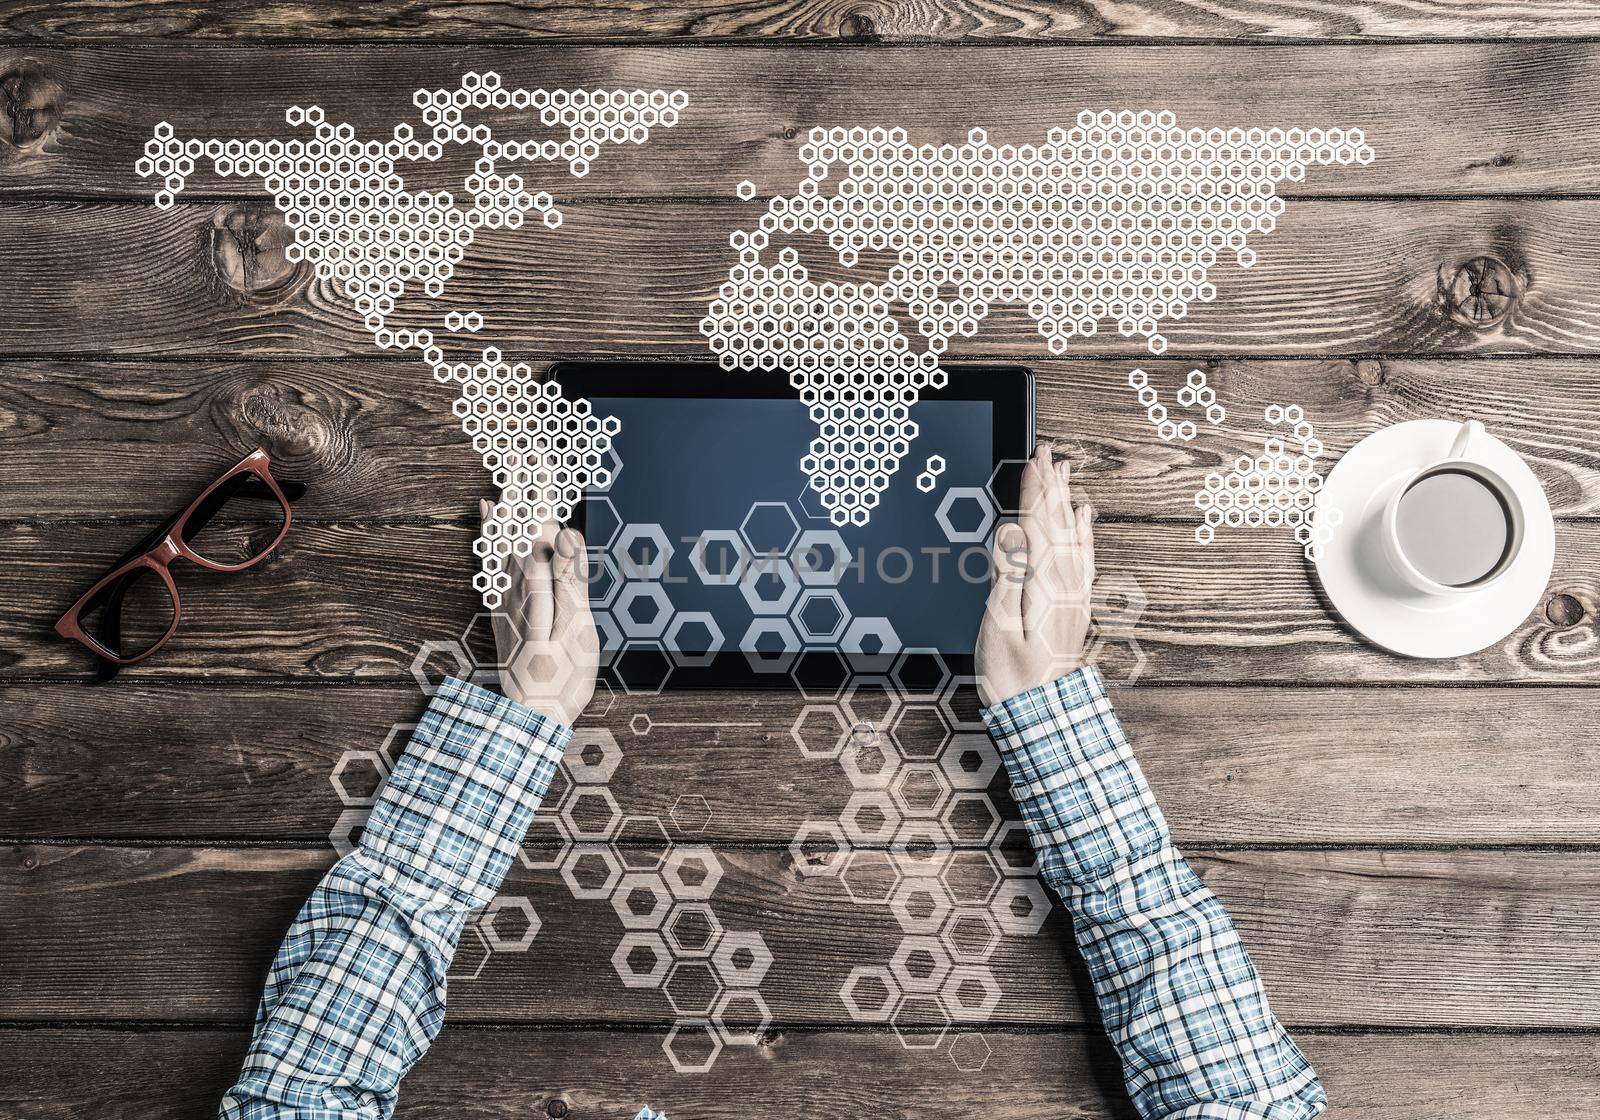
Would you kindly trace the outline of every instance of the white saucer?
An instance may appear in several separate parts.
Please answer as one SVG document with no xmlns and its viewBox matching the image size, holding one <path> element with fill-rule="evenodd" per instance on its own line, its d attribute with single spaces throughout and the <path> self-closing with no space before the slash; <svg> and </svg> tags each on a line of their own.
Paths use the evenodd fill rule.
<svg viewBox="0 0 1600 1120">
<path fill-rule="evenodd" d="M 1400 580 L 1382 557 L 1379 535 L 1384 506 L 1395 487 L 1415 471 L 1446 457 L 1461 424 L 1444 420 L 1420 420 L 1395 425 L 1376 432 L 1350 449 L 1331 470 L 1318 497 L 1318 510 L 1334 507 L 1343 511 L 1343 521 L 1314 567 L 1327 597 L 1349 627 L 1380 647 L 1401 655 L 1420 658 L 1455 658 L 1489 647 L 1516 629 L 1543 598 L 1553 568 L 1555 528 L 1546 497 L 1534 473 L 1513 450 L 1490 434 L 1475 437 L 1471 454 L 1501 475 L 1514 488 L 1526 515 L 1525 539 L 1516 560 L 1493 585 L 1481 591 L 1438 596 L 1421 593 Z"/>
</svg>

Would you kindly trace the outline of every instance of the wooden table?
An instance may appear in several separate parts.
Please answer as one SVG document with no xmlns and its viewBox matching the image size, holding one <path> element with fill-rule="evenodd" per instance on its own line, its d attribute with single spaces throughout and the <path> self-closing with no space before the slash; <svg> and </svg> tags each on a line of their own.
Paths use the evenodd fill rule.
<svg viewBox="0 0 1600 1120">
<path fill-rule="evenodd" d="M 444 304 L 491 310 L 498 343 L 528 361 L 577 355 L 703 358 L 696 322 L 727 265 L 726 230 L 759 212 L 732 191 L 746 177 L 768 194 L 793 188 L 800 140 L 813 124 L 886 124 L 945 141 L 981 124 L 998 140 L 1032 140 L 1082 106 L 1171 107 L 1188 123 L 1360 126 L 1379 152 L 1373 165 L 1308 175 L 1251 272 L 1218 265 L 1219 298 L 1173 327 L 1161 362 L 1108 333 L 1053 360 L 1020 312 L 996 312 L 954 358 L 1026 360 L 1039 371 L 1039 431 L 1066 451 L 1101 511 L 1101 568 L 1137 579 L 1149 601 L 1135 633 L 1148 661 L 1116 700 L 1179 841 L 1235 916 L 1277 1008 L 1322 1073 L 1340 1117 L 1468 1120 L 1600 1116 L 1600 638 L 1600 6 L 1588 0 L 1519 5 L 1099 2 L 634 5 L 0 3 L 0 767 L 0 1118 L 207 1116 L 238 1066 L 268 960 L 299 903 L 333 859 L 334 765 L 422 707 L 409 665 L 422 643 L 459 634 L 474 614 L 473 513 L 489 482 L 421 363 L 377 352 L 345 298 L 284 257 L 285 225 L 255 185 L 198 174 L 175 209 L 158 211 L 132 165 L 156 120 L 192 135 L 273 135 L 286 105 L 311 101 L 367 127 L 406 119 L 412 90 L 491 68 L 526 86 L 678 87 L 692 98 L 683 123 L 639 148 L 610 148 L 587 179 L 552 176 L 568 220 L 558 233 L 484 236 Z M 610 966 L 616 923 L 604 903 L 574 901 L 554 873 L 517 870 L 507 890 L 533 899 L 544 922 L 531 951 L 461 961 L 443 1037 L 404 1088 L 402 1116 L 624 1118 L 648 1100 L 677 1119 L 840 1115 L 1131 1116 L 1059 912 L 1037 938 L 1006 938 L 992 960 L 1006 998 L 982 1030 L 994 1053 L 980 1074 L 851 1022 L 837 996 L 843 974 L 893 951 L 893 921 L 797 870 L 788 844 L 804 820 L 835 815 L 849 790 L 837 767 L 805 762 L 790 741 L 794 696 L 670 694 L 595 716 L 626 748 L 610 788 L 628 812 L 669 816 L 681 795 L 704 795 L 715 814 L 694 838 L 720 853 L 723 920 L 763 932 L 778 959 L 763 989 L 776 1019 L 756 1047 L 729 1048 L 705 1075 L 675 1075 L 660 1050 L 672 1016 L 658 993 L 625 991 Z M 1300 401 L 1335 454 L 1387 423 L 1428 416 L 1479 416 L 1532 463 L 1559 518 L 1557 565 L 1546 599 L 1505 642 L 1455 663 L 1404 662 L 1363 645 L 1326 614 L 1286 533 L 1234 531 L 1196 548 L 1188 499 L 1198 476 L 1260 441 L 1249 423 L 1182 447 L 1156 441 L 1124 385 L 1135 363 L 1166 379 L 1203 365 L 1226 402 Z M 215 470 L 258 442 L 311 490 L 282 554 L 248 578 L 196 584 L 182 634 L 160 658 L 104 688 L 48 625 L 75 588 Z M 749 724 L 715 731 L 661 726 L 714 718 Z"/>
</svg>

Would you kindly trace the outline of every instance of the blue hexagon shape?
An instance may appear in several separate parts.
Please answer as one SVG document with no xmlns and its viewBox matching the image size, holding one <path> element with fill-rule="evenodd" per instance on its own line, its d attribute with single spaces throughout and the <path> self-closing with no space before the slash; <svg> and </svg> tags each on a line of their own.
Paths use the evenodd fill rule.
<svg viewBox="0 0 1600 1120">
<path fill-rule="evenodd" d="M 808 644 L 822 644 L 834 641 L 842 634 L 850 619 L 848 609 L 839 593 L 831 588 L 813 588 L 802 593 L 791 614 L 799 633 Z"/>
<path fill-rule="evenodd" d="M 902 647 L 899 637 L 888 619 L 881 617 L 860 617 L 851 621 L 839 645 L 853 671 L 867 673 L 886 673 L 893 665 Z"/>
<path fill-rule="evenodd" d="M 787 618 L 779 617 L 761 617 L 753 619 L 739 644 L 749 663 L 757 673 L 783 673 L 788 671 L 802 648 L 802 642 Z"/>
<path fill-rule="evenodd" d="M 625 634 L 631 639 L 659 639 L 666 631 L 673 612 L 671 603 L 662 585 L 652 582 L 633 582 L 624 587 L 616 602 L 614 613 Z"/>
<path fill-rule="evenodd" d="M 936 511 L 936 519 L 948 540 L 954 543 L 983 543 L 995 519 L 995 508 L 985 488 L 967 486 L 948 488 Z"/>
<path fill-rule="evenodd" d="M 732 530 L 714 530 L 702 531 L 693 545 L 689 557 L 691 566 L 702 583 L 711 586 L 734 586 L 739 582 L 750 559 L 750 555 L 740 534 Z"/>
<path fill-rule="evenodd" d="M 591 607 L 608 607 L 614 602 L 622 584 L 620 574 L 614 560 L 603 550 L 592 548 L 587 550 L 587 580 Z"/>
<path fill-rule="evenodd" d="M 752 612 L 758 615 L 778 615 L 787 613 L 794 604 L 801 590 L 801 584 L 788 560 L 781 556 L 764 555 L 753 558 L 739 582 L 740 589 Z"/>
<path fill-rule="evenodd" d="M 787 555 L 793 546 L 800 531 L 800 526 L 787 502 L 756 502 L 750 507 L 740 524 L 739 531 L 751 553 L 757 557 L 771 555 Z"/>
<path fill-rule="evenodd" d="M 794 567 L 803 584 L 809 587 L 836 586 L 842 581 L 855 557 L 839 532 L 832 529 L 808 529 L 801 534 L 792 554 Z"/>
<path fill-rule="evenodd" d="M 652 523 L 627 524 L 619 534 L 613 549 L 623 576 L 626 580 L 663 579 L 674 551 L 668 535 L 662 526 Z"/>
<path fill-rule="evenodd" d="M 667 629 L 664 645 L 676 664 L 685 667 L 704 667 L 710 664 L 723 647 L 725 638 L 715 618 L 707 611 L 691 611 L 677 614 Z"/>
<path fill-rule="evenodd" d="M 584 533 L 587 545 L 598 548 L 609 548 L 616 540 L 623 526 L 623 521 L 614 504 L 607 496 L 588 496 L 584 502 Z"/>
</svg>

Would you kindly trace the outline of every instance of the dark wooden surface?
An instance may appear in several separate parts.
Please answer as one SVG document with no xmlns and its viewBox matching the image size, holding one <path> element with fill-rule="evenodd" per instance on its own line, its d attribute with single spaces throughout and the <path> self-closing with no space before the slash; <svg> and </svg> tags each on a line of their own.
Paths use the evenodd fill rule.
<svg viewBox="0 0 1600 1120">
<path fill-rule="evenodd" d="M 198 175 L 176 209 L 158 212 L 131 167 L 153 122 L 170 119 L 182 135 L 278 135 L 284 105 L 311 100 L 368 129 L 408 117 L 410 90 L 488 68 L 526 85 L 677 86 L 692 98 L 682 124 L 640 148 L 610 149 L 588 179 L 553 178 L 568 221 L 554 236 L 484 234 L 443 303 L 486 312 L 489 337 L 529 361 L 579 355 L 704 358 L 695 321 L 726 266 L 725 231 L 760 212 L 732 192 L 747 177 L 768 194 L 793 185 L 801 136 L 813 124 L 891 123 L 942 140 L 982 124 L 995 139 L 1029 140 L 1082 105 L 1170 107 L 1192 124 L 1358 125 L 1379 152 L 1370 168 L 1312 170 L 1250 272 L 1217 266 L 1218 299 L 1167 330 L 1173 351 L 1158 363 L 1108 333 L 1052 361 L 1021 314 L 997 311 L 957 357 L 1025 359 L 1040 371 L 1039 429 L 1065 449 L 1102 514 L 1102 569 L 1138 580 L 1150 603 L 1135 632 L 1146 660 L 1117 701 L 1180 843 L 1235 915 L 1281 1015 L 1322 1072 L 1341 1118 L 1515 1120 L 1600 1114 L 1600 636 L 1600 5 L 1573 0 L 1524 3 L 818 2 L 743 4 L 0 2 L 0 845 L 0 1119 L 207 1116 L 236 1069 L 267 960 L 302 897 L 333 857 L 326 840 L 341 808 L 327 777 L 342 750 L 373 744 L 423 703 L 408 670 L 420 643 L 461 633 L 473 615 L 471 516 L 488 480 L 420 363 L 380 356 L 342 296 L 281 256 L 272 209 L 251 184 Z M 535 899 L 545 926 L 529 954 L 499 954 L 453 992 L 449 1027 L 406 1086 L 401 1116 L 625 1118 L 649 1099 L 678 1119 L 831 1116 L 1131 1117 L 1057 913 L 1038 939 L 1006 939 L 994 959 L 1007 996 L 986 1032 L 996 1054 L 981 1076 L 849 1022 L 836 991 L 850 964 L 888 958 L 894 922 L 798 874 L 787 846 L 800 822 L 837 812 L 847 788 L 836 768 L 802 763 L 788 735 L 801 702 L 772 693 L 623 699 L 602 716 L 627 751 L 611 787 L 630 812 L 664 813 L 687 791 L 723 806 L 699 837 L 722 853 L 724 917 L 764 930 L 780 959 L 764 988 L 777 1018 L 759 1047 L 726 1051 L 708 1075 L 675 1076 L 660 1055 L 666 1004 L 621 989 L 593 929 L 601 903 L 575 902 L 551 873 L 517 871 L 512 888 Z M 1281 534 L 1237 532 L 1196 549 L 1187 501 L 1195 477 L 1252 445 L 1244 426 L 1182 448 L 1155 441 L 1120 382 L 1133 363 L 1167 376 L 1203 364 L 1225 401 L 1300 400 L 1335 454 L 1385 423 L 1476 414 L 1531 462 L 1559 519 L 1557 564 L 1547 598 L 1504 643 L 1454 664 L 1404 662 L 1365 646 L 1330 620 Z M 266 569 L 196 599 L 173 648 L 108 689 L 46 627 L 69 594 L 218 465 L 258 442 L 312 488 L 293 538 Z M 1499 269 L 1512 298 L 1465 306 L 1450 293 L 1465 267 Z M 639 711 L 664 724 L 734 718 L 749 727 L 627 729 Z"/>
</svg>

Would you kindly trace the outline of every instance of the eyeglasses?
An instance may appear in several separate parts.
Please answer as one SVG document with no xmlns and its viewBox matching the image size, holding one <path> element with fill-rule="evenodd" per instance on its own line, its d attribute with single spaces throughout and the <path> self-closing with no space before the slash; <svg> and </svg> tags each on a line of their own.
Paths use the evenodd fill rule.
<svg viewBox="0 0 1600 1120">
<path fill-rule="evenodd" d="M 181 558 L 212 572 L 239 572 L 260 563 L 280 545 L 292 522 L 291 503 L 304 495 L 305 486 L 272 478 L 268 454 L 259 447 L 207 486 L 186 508 L 157 527 L 110 567 L 58 620 L 54 629 L 61 637 L 80 642 L 101 658 L 100 678 L 114 677 L 120 667 L 143 661 L 165 645 L 175 633 L 182 614 L 179 591 L 170 569 L 173 561 Z"/>
</svg>

